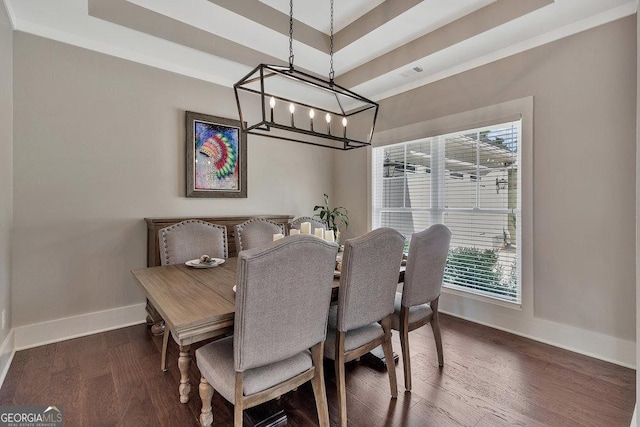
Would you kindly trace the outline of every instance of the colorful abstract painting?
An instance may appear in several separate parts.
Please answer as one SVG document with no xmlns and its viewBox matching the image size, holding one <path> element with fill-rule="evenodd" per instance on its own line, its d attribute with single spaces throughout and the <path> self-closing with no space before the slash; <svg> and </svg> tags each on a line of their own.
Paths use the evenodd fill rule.
<svg viewBox="0 0 640 427">
<path fill-rule="evenodd" d="M 246 143 L 239 121 L 221 118 L 195 113 L 187 112 L 187 145 L 188 149 L 187 158 L 188 187 L 187 192 L 187 197 L 246 197 L 246 172 L 244 167 L 246 156 Z"/>
</svg>

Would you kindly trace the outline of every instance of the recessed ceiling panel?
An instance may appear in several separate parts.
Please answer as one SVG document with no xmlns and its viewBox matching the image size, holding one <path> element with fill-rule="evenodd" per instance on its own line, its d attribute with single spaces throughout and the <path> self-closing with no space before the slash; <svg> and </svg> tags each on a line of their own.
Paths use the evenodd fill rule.
<svg viewBox="0 0 640 427">
<path fill-rule="evenodd" d="M 294 18 L 314 28 L 327 34 L 330 33 L 330 0 L 298 0 L 293 2 L 293 14 Z M 386 0 L 334 0 L 334 34 L 362 16 L 384 2 Z M 287 0 L 259 0 L 263 3 L 279 11 L 288 16 L 290 11 L 290 2 Z"/>
</svg>

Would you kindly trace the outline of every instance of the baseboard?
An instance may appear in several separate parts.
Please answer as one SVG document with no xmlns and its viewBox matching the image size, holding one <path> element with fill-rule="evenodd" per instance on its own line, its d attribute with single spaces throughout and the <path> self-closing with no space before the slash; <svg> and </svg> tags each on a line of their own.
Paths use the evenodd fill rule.
<svg viewBox="0 0 640 427">
<path fill-rule="evenodd" d="M 138 324 L 144 323 L 146 318 L 145 303 L 133 305 L 13 328 L 0 347 L 0 387 L 16 350 L 21 350 Z M 602 334 L 540 319 L 528 320 L 526 325 L 520 325 L 525 321 L 510 319 L 510 326 L 462 315 L 451 310 L 439 310 L 446 314 L 568 350 L 591 357 L 634 369 L 636 368 L 636 343 Z"/>
<path fill-rule="evenodd" d="M 14 338 L 14 329 L 11 329 L 5 339 L 0 346 L 0 388 L 1 388 L 10 366 L 15 353 Z"/>
<path fill-rule="evenodd" d="M 58 319 L 14 328 L 14 347 L 16 351 L 75 338 L 120 328 L 137 324 L 144 323 L 146 318 L 145 303 L 122 307 Z"/>
<path fill-rule="evenodd" d="M 509 325 L 500 325 L 498 319 L 494 318 L 493 321 L 486 321 L 457 313 L 451 310 L 445 310 L 439 309 L 440 312 L 456 317 L 540 342 L 632 369 L 636 369 L 636 343 L 618 338 L 542 319 L 525 320 L 512 318 L 508 320 Z"/>
</svg>

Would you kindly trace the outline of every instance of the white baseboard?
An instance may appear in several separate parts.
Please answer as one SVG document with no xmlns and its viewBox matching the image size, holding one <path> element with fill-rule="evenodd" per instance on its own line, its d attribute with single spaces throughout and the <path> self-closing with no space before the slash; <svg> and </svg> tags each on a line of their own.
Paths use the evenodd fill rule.
<svg viewBox="0 0 640 427">
<path fill-rule="evenodd" d="M 503 324 L 502 320 L 497 316 L 490 319 L 475 318 L 457 313 L 453 310 L 438 309 L 443 313 L 540 342 L 632 369 L 636 369 L 636 343 L 618 338 L 538 318 L 527 320 L 510 318 Z"/>
<path fill-rule="evenodd" d="M 146 318 L 145 303 L 122 307 L 58 319 L 14 328 L 14 347 L 16 351 L 84 336 L 137 324 L 144 323 Z"/>
<path fill-rule="evenodd" d="M 5 339 L 0 346 L 0 388 L 1 388 L 10 366 L 15 353 L 14 340 L 14 331 L 15 330 L 11 329 Z"/>
</svg>

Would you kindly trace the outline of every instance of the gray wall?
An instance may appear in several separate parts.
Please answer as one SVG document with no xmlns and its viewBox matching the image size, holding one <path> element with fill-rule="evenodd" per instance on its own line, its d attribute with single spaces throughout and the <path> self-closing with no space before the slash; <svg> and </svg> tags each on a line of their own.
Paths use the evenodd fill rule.
<svg viewBox="0 0 640 427">
<path fill-rule="evenodd" d="M 638 220 L 640 217 L 640 14 L 636 13 L 636 40 L 637 44 L 636 49 L 637 82 L 636 95 L 636 191 L 635 195 L 636 199 L 636 245 L 635 249 L 636 257 L 636 266 L 640 265 L 640 224 Z M 636 267 L 636 361 L 636 366 L 640 366 L 640 316 L 637 315 L 640 311 L 640 269 Z M 636 375 L 636 407 L 635 407 L 631 426 L 637 426 L 637 408 L 640 401 L 640 375 Z"/>
<path fill-rule="evenodd" d="M 22 33 L 15 33 L 15 84 L 14 239 L 13 288 L 14 326 L 18 326 L 144 302 L 129 270 L 146 266 L 146 217 L 252 214 L 278 214 L 309 215 L 314 205 L 322 202 L 322 194 L 332 189 L 332 156 L 329 150 L 251 136 L 248 140 L 248 199 L 186 199 L 185 195 L 185 110 L 232 118 L 238 117 L 232 89 L 219 86 Z"/>
<path fill-rule="evenodd" d="M 0 313 L 5 309 L 7 323 L 4 330 L 0 330 L 0 345 L 4 340 L 11 327 L 11 235 L 13 223 L 13 59 L 13 32 L 3 2 L 0 2 Z"/>
<path fill-rule="evenodd" d="M 545 45 L 381 101 L 380 118 L 376 131 L 382 131 L 528 96 L 534 96 L 533 189 L 533 304 L 535 317 L 584 329 L 631 341 L 635 341 L 635 257 L 636 59 L 636 20 L 633 16 Z M 354 234 L 366 231 L 368 178 L 366 151 L 356 151 L 336 160 L 338 201 L 347 204 L 353 214 Z"/>
</svg>

